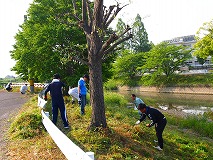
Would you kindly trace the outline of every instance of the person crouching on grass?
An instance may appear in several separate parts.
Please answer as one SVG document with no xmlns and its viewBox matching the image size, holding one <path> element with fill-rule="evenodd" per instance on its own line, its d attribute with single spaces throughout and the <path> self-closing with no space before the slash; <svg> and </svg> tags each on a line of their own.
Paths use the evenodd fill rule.
<svg viewBox="0 0 213 160">
<path fill-rule="evenodd" d="M 139 110 L 145 115 L 141 117 L 142 118 L 135 123 L 138 124 L 143 121 L 146 117 L 146 116 L 151 120 L 153 121 L 149 124 L 146 124 L 146 127 L 153 127 L 151 126 L 155 125 L 156 135 L 158 139 L 159 140 L 154 142 L 158 142 L 158 146 L 154 147 L 155 148 L 159 150 L 159 151 L 163 150 L 163 141 L 162 134 L 165 127 L 167 123 L 167 121 L 165 117 L 161 112 L 154 108 L 152 108 L 148 106 L 147 107 L 144 103 L 140 103 L 138 106 L 138 110 Z"/>
</svg>

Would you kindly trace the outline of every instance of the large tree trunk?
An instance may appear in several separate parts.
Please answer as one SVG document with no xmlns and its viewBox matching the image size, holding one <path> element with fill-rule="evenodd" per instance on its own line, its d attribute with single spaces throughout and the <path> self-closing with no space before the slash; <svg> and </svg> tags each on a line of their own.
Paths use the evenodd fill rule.
<svg viewBox="0 0 213 160">
<path fill-rule="evenodd" d="M 97 33 L 93 33 L 90 38 L 90 48 L 88 58 L 89 62 L 90 82 L 90 97 L 92 109 L 92 114 L 90 128 L 93 127 L 101 127 L 105 128 L 107 126 L 106 121 L 105 112 L 104 99 L 103 90 L 102 71 L 102 59 L 100 58 L 100 54 L 99 52 L 102 46 L 102 43 Z"/>
<path fill-rule="evenodd" d="M 81 61 L 89 66 L 90 78 L 90 97 L 92 109 L 92 113 L 91 122 L 89 128 L 97 127 L 101 127 L 106 128 L 107 126 L 105 113 L 104 98 L 103 90 L 102 71 L 102 65 L 103 57 L 107 55 L 111 52 L 121 43 L 130 38 L 132 38 L 132 34 L 130 34 L 126 37 L 122 38 L 131 28 L 127 26 L 124 32 L 117 36 L 114 32 L 108 39 L 109 40 L 104 40 L 105 35 L 107 29 L 118 13 L 123 7 L 120 8 L 118 4 L 110 6 L 108 10 L 103 6 L 103 0 L 94 0 L 94 9 L 91 8 L 88 0 L 82 0 L 82 18 L 81 20 L 75 11 L 74 16 L 79 23 L 79 26 L 83 29 L 87 39 L 88 55 L 88 62 Z M 73 0 L 74 9 L 76 12 L 76 2 L 77 1 Z"/>
</svg>

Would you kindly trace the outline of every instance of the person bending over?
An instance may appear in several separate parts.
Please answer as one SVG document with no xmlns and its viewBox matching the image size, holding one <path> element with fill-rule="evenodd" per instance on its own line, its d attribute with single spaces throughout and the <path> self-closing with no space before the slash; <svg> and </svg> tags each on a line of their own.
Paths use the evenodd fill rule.
<svg viewBox="0 0 213 160">
<path fill-rule="evenodd" d="M 151 126 L 155 125 L 156 135 L 158 139 L 159 140 L 154 142 L 158 142 L 158 146 L 154 147 L 155 148 L 161 151 L 162 149 L 163 151 L 163 141 L 162 134 L 167 123 L 167 121 L 164 115 L 158 110 L 145 105 L 144 103 L 140 103 L 138 106 L 138 108 L 141 112 L 145 114 L 145 116 L 144 116 L 139 120 L 137 121 L 142 122 L 146 117 L 147 116 L 152 122 L 150 124 L 146 124 L 147 127 L 153 127 Z"/>
</svg>

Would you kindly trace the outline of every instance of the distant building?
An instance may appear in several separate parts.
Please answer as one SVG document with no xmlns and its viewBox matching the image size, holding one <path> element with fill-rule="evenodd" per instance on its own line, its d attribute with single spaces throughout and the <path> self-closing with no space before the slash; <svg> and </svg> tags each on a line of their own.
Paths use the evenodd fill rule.
<svg viewBox="0 0 213 160">
<path fill-rule="evenodd" d="M 7 79 L 14 79 L 15 77 L 11 75 L 8 75 L 4 78 Z"/>
<path fill-rule="evenodd" d="M 181 45 L 189 47 L 191 49 L 193 49 L 194 44 L 197 42 L 195 38 L 195 35 L 188 35 L 190 36 L 177 37 L 173 39 L 169 40 L 165 40 L 164 42 L 168 42 L 169 44 L 176 45 Z M 190 66 L 191 66 L 192 69 L 204 69 L 211 68 L 213 64 L 211 62 L 211 56 L 210 56 L 206 59 L 204 64 L 203 65 L 198 62 L 197 57 L 196 57 L 192 55 L 192 58 L 186 61 L 186 63 Z M 192 52 L 193 54 L 193 51 Z"/>
</svg>

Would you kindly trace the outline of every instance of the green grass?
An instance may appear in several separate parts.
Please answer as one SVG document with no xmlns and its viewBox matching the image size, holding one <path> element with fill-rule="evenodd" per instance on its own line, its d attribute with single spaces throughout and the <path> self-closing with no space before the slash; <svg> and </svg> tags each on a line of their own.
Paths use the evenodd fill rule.
<svg viewBox="0 0 213 160">
<path fill-rule="evenodd" d="M 211 118 L 204 114 L 205 115 L 194 115 L 188 116 L 184 118 L 172 116 L 167 116 L 168 118 L 169 123 L 180 127 L 181 128 L 187 128 L 191 129 L 195 132 L 213 139 L 213 129 L 212 131 L 213 126 L 213 122 Z"/>
<path fill-rule="evenodd" d="M 10 138 L 15 139 L 23 139 L 32 138 L 36 136 L 41 135 L 44 130 L 42 123 L 42 117 L 40 111 L 40 110 L 37 106 L 36 108 L 26 107 L 26 109 L 16 116 L 10 127 L 9 131 L 10 135 Z M 37 99 L 36 100 L 35 97 L 30 100 L 31 104 L 32 103 L 34 103 Z M 30 104 L 30 103 L 28 104 L 29 106 Z"/>
<path fill-rule="evenodd" d="M 140 79 L 138 83 L 139 85 L 154 86 L 169 86 L 186 87 L 212 87 L 213 85 L 213 74 L 197 74 L 195 75 L 173 75 L 169 77 L 167 77 L 164 75 L 158 76 L 153 78 L 151 75 L 142 76 L 141 81 Z"/>
<path fill-rule="evenodd" d="M 150 121 L 142 122 L 140 125 L 134 126 L 135 121 L 138 119 L 138 112 L 131 108 L 127 108 L 127 101 L 123 96 L 116 93 L 106 92 L 105 95 L 105 99 L 106 115 L 108 127 L 104 129 L 100 128 L 95 131 L 88 131 L 87 129 L 90 123 L 91 113 L 92 109 L 88 104 L 85 109 L 86 115 L 81 117 L 78 104 L 71 105 L 71 97 L 65 97 L 68 118 L 71 126 L 71 130 L 65 130 L 59 115 L 57 127 L 61 130 L 76 144 L 85 151 L 93 151 L 95 154 L 95 159 L 100 160 L 134 160 L 157 159 L 162 160 L 191 159 L 195 160 L 204 159 L 211 159 L 213 156 L 213 147 L 212 132 L 208 134 L 201 132 L 196 132 L 200 129 L 207 128 L 212 129 L 212 125 L 212 121 L 205 121 L 194 119 L 192 123 L 189 119 L 178 119 L 178 117 L 174 117 L 167 115 L 168 123 L 163 134 L 164 140 L 164 149 L 161 153 L 152 147 L 156 144 L 152 141 L 156 139 L 154 127 L 146 128 L 144 125 Z M 23 137 L 14 139 L 10 139 L 9 147 L 11 156 L 13 154 L 14 159 L 22 156 L 22 159 L 26 159 L 30 155 L 32 159 L 65 159 L 47 133 L 42 128 L 42 132 L 36 132 L 36 134 L 27 138 Z M 26 105 L 30 112 L 33 116 L 37 106 L 36 97 Z M 16 123 L 16 127 L 22 126 L 27 126 L 31 129 L 28 125 L 38 128 L 41 127 L 39 123 Z M 31 120 L 38 122 L 38 120 L 32 116 L 32 119 L 27 121 L 31 122 Z M 50 103 L 48 103 L 47 111 L 51 111 Z M 25 111 L 25 109 L 20 112 L 20 115 Z M 18 116 L 23 118 L 24 121 L 26 119 L 22 116 Z M 14 135 L 16 131 L 11 133 Z M 15 119 L 14 123 L 18 121 Z M 194 123 L 198 121 L 201 123 Z M 37 127 L 33 126 L 36 124 Z M 194 128 L 196 126 L 199 128 Z"/>
</svg>

